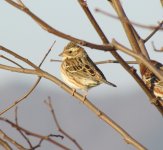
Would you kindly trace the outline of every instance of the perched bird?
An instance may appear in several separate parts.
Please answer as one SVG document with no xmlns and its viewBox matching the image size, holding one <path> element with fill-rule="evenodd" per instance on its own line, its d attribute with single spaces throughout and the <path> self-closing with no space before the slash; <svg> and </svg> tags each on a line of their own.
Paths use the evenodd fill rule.
<svg viewBox="0 0 163 150">
<path fill-rule="evenodd" d="M 162 101 L 163 99 L 163 82 L 158 79 L 156 75 L 147 68 L 144 64 L 140 64 L 140 72 L 142 76 L 142 79 L 151 92 L 153 92 L 153 93 L 156 97 L 161 99 Z M 163 71 L 163 64 L 160 63 L 156 61 L 152 60 L 151 59 L 152 64 L 158 69 Z"/>
<path fill-rule="evenodd" d="M 58 56 L 62 56 L 61 73 L 62 77 L 65 82 L 66 83 L 71 87 L 74 89 L 80 89 L 86 91 L 91 88 L 103 83 L 105 83 L 114 87 L 116 87 L 116 85 L 106 80 L 105 76 L 104 75 L 101 71 L 90 58 L 84 49 L 76 44 L 77 43 L 70 42 L 64 49 L 62 53 Z"/>
</svg>

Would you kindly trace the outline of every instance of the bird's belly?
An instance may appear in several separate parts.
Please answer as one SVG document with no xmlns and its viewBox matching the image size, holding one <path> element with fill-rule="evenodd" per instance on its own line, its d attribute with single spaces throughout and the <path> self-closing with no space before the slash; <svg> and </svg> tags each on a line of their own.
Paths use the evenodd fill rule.
<svg viewBox="0 0 163 150">
<path fill-rule="evenodd" d="M 62 69 L 61 71 L 61 75 L 64 82 L 72 88 L 77 89 L 81 89 L 81 88 L 72 82 L 70 78 L 69 80 L 69 78 L 66 74 L 62 72 Z"/>
<path fill-rule="evenodd" d="M 76 77 L 72 76 L 72 77 L 67 76 L 66 72 L 64 72 L 61 68 L 61 75 L 64 82 L 72 88 L 76 89 L 80 89 L 85 90 L 89 89 L 98 85 L 102 83 L 93 80 L 81 77 L 80 76 Z"/>
<path fill-rule="evenodd" d="M 156 85 L 154 88 L 154 95 L 157 97 L 161 98 L 162 101 L 163 99 L 163 88 L 161 87 L 157 87 Z"/>
</svg>

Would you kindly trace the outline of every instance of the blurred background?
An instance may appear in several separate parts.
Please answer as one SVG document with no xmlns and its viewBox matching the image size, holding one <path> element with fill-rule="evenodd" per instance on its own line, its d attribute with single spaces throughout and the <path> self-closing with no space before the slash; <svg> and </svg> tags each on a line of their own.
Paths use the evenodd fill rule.
<svg viewBox="0 0 163 150">
<path fill-rule="evenodd" d="M 59 87 L 48 80 L 42 79 L 38 86 L 30 96 L 18 105 L 18 110 L 19 122 L 21 126 L 34 132 L 46 135 L 51 133 L 58 134 L 50 112 L 44 102 L 49 95 L 53 102 L 56 114 L 59 122 L 62 128 L 69 133 L 72 137 L 78 141 L 84 150 L 104 150 L 108 149 L 117 150 L 135 150 L 132 146 L 125 143 L 122 137 L 113 129 L 107 125 L 96 116 L 75 98 L 65 92 Z M 150 150 L 163 150 L 163 118 L 153 105 L 149 101 L 147 97 L 131 76 L 118 64 L 104 64 L 98 66 L 103 72 L 108 80 L 116 84 L 118 88 L 113 88 L 103 84 L 90 90 L 87 97 L 99 108 L 115 121 L 131 135 L 137 140 Z M 27 58 L 34 63 L 38 65 L 55 39 L 56 42 L 50 54 L 41 68 L 61 79 L 59 69 L 60 63 L 56 62 L 50 62 L 50 59 L 61 59 L 58 55 L 69 41 L 50 34 L 42 29 L 28 16 L 10 5 L 4 1 L 0 1 L 0 44 L 14 51 L 22 56 Z M 37 1 L 29 0 L 24 2 L 29 9 L 49 24 L 58 30 L 75 37 L 99 44 L 102 42 L 96 33 L 79 5 L 77 0 L 52 0 L 41 0 Z M 0 111 L 1 111 L 27 92 L 30 87 L 38 80 L 36 76 L 15 73 L 8 71 L 0 70 L 1 74 L 0 95 Z M 159 0 L 139 0 L 135 1 L 127 0 L 121 0 L 124 9 L 127 15 L 132 21 L 146 25 L 156 25 L 158 21 L 161 21 L 163 17 L 163 11 Z M 121 25 L 118 21 L 98 13 L 93 10 L 99 8 L 112 14 L 116 14 L 111 6 L 107 1 L 93 0 L 88 0 L 88 4 L 94 16 L 110 41 L 114 38 L 129 48 L 130 46 Z M 163 53 L 158 53 L 154 52 L 150 42 L 153 40 L 157 48 L 161 48 L 163 41 L 163 35 L 161 30 L 155 34 L 146 44 L 149 53 L 152 59 L 162 62 Z M 92 60 L 97 61 L 110 59 L 114 59 L 111 54 L 87 48 L 85 48 Z M 16 131 L 11 129 L 7 124 L 0 122 L 0 128 L 13 138 L 21 143 L 26 143 Z M 59 150 L 59 148 L 44 141 L 39 150 Z M 142 38 L 145 38 L 152 32 L 149 30 L 135 27 Z M 70 141 L 66 139 L 56 139 L 60 142 L 73 150 L 77 149 Z M 5 113 L 3 116 L 14 121 L 14 108 Z M 119 52 L 120 55 L 126 60 L 133 60 L 133 58 Z M 6 61 L 0 59 L 0 63 L 10 64 Z M 0 52 L 6 56 L 10 56 L 5 54 Z M 135 64 L 134 68 L 138 68 Z"/>
</svg>

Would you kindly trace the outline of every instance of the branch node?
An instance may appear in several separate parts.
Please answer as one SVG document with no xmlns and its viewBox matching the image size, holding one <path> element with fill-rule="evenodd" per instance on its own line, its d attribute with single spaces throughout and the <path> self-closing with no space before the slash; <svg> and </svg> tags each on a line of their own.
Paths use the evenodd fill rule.
<svg viewBox="0 0 163 150">
<path fill-rule="evenodd" d="M 130 70 L 134 73 L 136 73 L 137 70 L 132 66 L 131 65 Z"/>
</svg>

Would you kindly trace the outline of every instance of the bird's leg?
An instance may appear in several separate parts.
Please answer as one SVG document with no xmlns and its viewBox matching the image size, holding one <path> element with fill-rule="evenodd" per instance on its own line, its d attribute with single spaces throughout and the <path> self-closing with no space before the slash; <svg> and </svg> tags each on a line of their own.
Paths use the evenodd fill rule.
<svg viewBox="0 0 163 150">
<path fill-rule="evenodd" d="M 73 89 L 72 94 L 73 97 L 74 95 L 74 94 L 76 91 L 76 89 Z"/>
<path fill-rule="evenodd" d="M 88 91 L 85 92 L 87 93 L 84 93 L 82 101 L 84 103 L 86 99 L 87 94 L 88 96 Z"/>
</svg>

